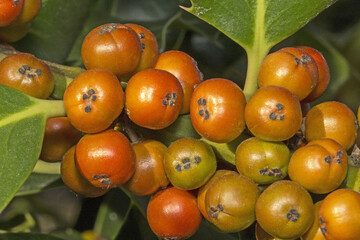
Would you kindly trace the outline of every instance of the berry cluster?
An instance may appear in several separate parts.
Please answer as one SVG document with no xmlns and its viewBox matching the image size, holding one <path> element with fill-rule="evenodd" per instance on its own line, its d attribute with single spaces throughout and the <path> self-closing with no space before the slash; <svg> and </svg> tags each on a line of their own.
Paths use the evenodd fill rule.
<svg viewBox="0 0 360 240">
<path fill-rule="evenodd" d="M 38 15 L 41 9 L 42 5 L 42 0 L 2 0 L 0 3 L 0 41 L 9 42 L 13 42 L 17 41 L 26 35 L 34 18 Z"/>
<path fill-rule="evenodd" d="M 329 101 L 310 107 L 310 103 L 320 97 L 326 89 L 330 80 L 329 66 L 321 53 L 310 47 L 287 47 L 270 54 L 263 60 L 258 77 L 259 88 L 247 102 L 241 88 L 231 80 L 218 78 L 204 80 L 193 58 L 181 51 L 169 51 L 159 54 L 157 40 L 149 30 L 139 25 L 111 23 L 94 28 L 84 39 L 81 51 L 83 62 L 87 70 L 76 77 L 69 85 L 64 94 L 64 104 L 67 117 L 48 119 L 41 159 L 52 162 L 61 160 L 61 173 L 64 183 L 75 192 L 88 197 L 101 196 L 112 188 L 123 186 L 135 195 L 152 195 L 147 208 L 148 223 L 157 236 L 168 239 L 186 239 L 196 232 L 203 217 L 221 232 L 236 232 L 247 228 L 256 221 L 256 234 L 286 239 L 357 239 L 360 235 L 360 193 L 341 187 L 347 174 L 350 149 L 355 145 L 354 154 L 358 154 L 359 137 L 356 143 L 358 127 L 355 114 L 345 105 L 339 102 Z M 36 97 L 47 98 L 52 90 L 50 71 L 40 61 L 27 54 L 16 54 L 4 59 L 0 64 L 0 78 L 2 82 Z M 131 123 L 154 131 L 168 127 L 182 114 L 189 114 L 194 128 L 202 139 L 186 137 L 176 140 L 167 146 L 156 140 L 139 138 L 140 132 L 134 133 Z M 215 150 L 206 142 L 228 143 L 244 136 L 245 140 L 236 147 L 233 169 L 220 168 Z M 312 194 L 323 194 L 323 200 L 314 205 Z M 360 115 L 360 106 L 356 118 Z"/>
</svg>

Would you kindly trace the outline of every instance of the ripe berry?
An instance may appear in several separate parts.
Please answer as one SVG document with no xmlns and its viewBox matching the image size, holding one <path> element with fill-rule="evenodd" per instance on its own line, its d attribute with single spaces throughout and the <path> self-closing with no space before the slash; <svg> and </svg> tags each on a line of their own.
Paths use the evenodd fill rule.
<svg viewBox="0 0 360 240">
<path fill-rule="evenodd" d="M 79 170 L 84 177 L 96 187 L 109 188 L 116 187 L 128 181 L 134 173 L 135 169 L 135 153 L 128 139 L 122 134 L 114 130 L 109 130 L 95 134 L 87 134 L 78 142 L 76 149 L 76 163 Z"/>
<path fill-rule="evenodd" d="M 49 97 L 52 92 L 54 88 L 54 82 L 53 75 L 50 70 L 50 69 L 46 63 L 32 55 L 27 53 L 18 53 L 5 57 L 0 63 L 0 83 L 12 87 L 28 94 L 34 97 L 39 98 L 45 99 Z"/>
<path fill-rule="evenodd" d="M 24 0 L 2 0 L 0 3 L 0 27 L 3 27 L 8 25 L 14 21 L 19 15 L 22 10 L 24 2 Z"/>
<path fill-rule="evenodd" d="M 85 38 L 82 45 L 81 52 L 82 59 L 84 64 L 87 69 L 101 68 L 106 69 L 114 73 L 118 78 L 123 77 L 133 72 L 137 67 L 140 61 L 142 49 L 140 40 L 136 32 L 126 25 L 114 23 L 108 23 L 100 26 L 92 30 Z"/>
<path fill-rule="evenodd" d="M 67 88 L 64 94 L 64 104 L 67 115 L 72 125 L 81 131 L 87 133 L 94 133 L 102 131 L 108 128 L 112 123 L 121 113 L 124 105 L 124 94 L 120 83 L 114 74 L 107 70 L 101 69 L 91 69 L 79 74 L 70 84 Z"/>
<path fill-rule="evenodd" d="M 250 99 L 245 108 L 245 117 L 246 125 L 253 135 L 263 140 L 270 141 L 281 141 L 289 139 L 299 130 L 302 122 L 302 113 L 300 103 L 297 97 L 291 92 L 285 88 L 277 86 L 266 86 L 257 90 L 253 96 Z"/>
<path fill-rule="evenodd" d="M 190 106 L 190 113 L 191 121 L 196 131 L 203 137 L 211 141 L 222 143 L 229 142 L 238 137 L 243 131 L 245 127 L 244 112 L 246 101 L 244 94 L 241 88 L 233 82 L 229 80 L 220 78 L 214 78 L 201 82 L 195 89 L 191 97 Z"/>
<path fill-rule="evenodd" d="M 186 239 L 195 233 L 198 229 L 201 222 L 201 215 L 198 209 L 195 196 L 185 190 L 178 189 L 174 187 L 168 188 L 157 192 L 150 200 L 147 209 L 147 219 L 151 229 L 155 234 L 161 238 L 170 239 Z"/>
<path fill-rule="evenodd" d="M 316 62 L 309 54 L 300 48 L 288 47 L 268 55 L 264 60 L 259 71 L 258 81 L 259 87 L 274 85 L 281 86 L 291 91 L 301 100 L 308 96 L 313 90 L 317 84 L 319 76 Z"/>
<path fill-rule="evenodd" d="M 167 71 L 155 69 L 148 69 L 137 73 L 130 78 L 125 91 L 125 98 L 126 112 L 130 119 L 136 124 L 143 127 L 151 129 L 161 129 L 167 127 L 176 120 L 179 114 L 183 98 L 183 92 L 180 84 L 176 77 Z"/>
<path fill-rule="evenodd" d="M 305 138 L 309 141 L 324 137 L 333 139 L 339 143 L 347 150 L 355 143 L 357 133 L 356 118 L 352 110 L 342 103 L 334 101 L 327 101 L 319 104 L 315 106 L 308 112 L 306 116 L 305 127 Z"/>
</svg>

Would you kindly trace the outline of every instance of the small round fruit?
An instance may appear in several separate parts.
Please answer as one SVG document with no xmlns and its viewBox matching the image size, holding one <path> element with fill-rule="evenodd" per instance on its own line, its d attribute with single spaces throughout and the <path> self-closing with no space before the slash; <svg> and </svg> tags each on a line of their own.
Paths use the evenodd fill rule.
<svg viewBox="0 0 360 240">
<path fill-rule="evenodd" d="M 42 5 L 42 0 L 24 0 L 24 4 L 22 10 L 20 14 L 13 23 L 15 24 L 19 24 L 28 23 L 32 21 L 39 13 L 41 9 Z"/>
<path fill-rule="evenodd" d="M 202 81 L 202 75 L 198 68 L 195 60 L 189 55 L 181 51 L 172 50 L 168 51 L 162 53 L 158 58 L 155 67 L 157 69 L 165 70 L 171 73 L 176 77 L 177 77 L 182 87 L 184 95 L 184 99 L 180 113 L 181 114 L 189 113 L 190 109 L 190 100 L 195 87 L 198 84 Z"/>
<path fill-rule="evenodd" d="M 140 61 L 142 49 L 140 40 L 136 32 L 126 25 L 114 23 L 108 23 L 100 26 L 92 30 L 85 38 L 82 45 L 81 52 L 82 59 L 84 64 L 87 69 L 101 68 L 106 69 L 114 73 L 119 78 L 127 75 L 133 72 L 137 67 Z"/>
<path fill-rule="evenodd" d="M 255 183 L 246 177 L 239 174 L 228 174 L 219 177 L 210 185 L 205 195 L 205 208 L 209 217 L 209 221 L 212 223 L 223 232 L 238 232 L 250 226 L 255 220 L 255 205 L 260 193 Z"/>
<path fill-rule="evenodd" d="M 67 117 L 54 117 L 47 120 L 42 148 L 40 156 L 40 159 L 45 161 L 50 162 L 60 161 L 67 150 L 78 142 L 82 136 L 81 132 L 74 128 L 70 123 Z"/>
<path fill-rule="evenodd" d="M 24 4 L 24 0 L 2 0 L 0 3 L 0 27 L 3 27 L 8 25 L 11 23 L 18 17 L 22 10 Z"/>
<path fill-rule="evenodd" d="M 214 174 L 205 185 L 204 185 L 198 190 L 197 199 L 198 206 L 201 213 L 208 221 L 210 218 L 206 210 L 205 205 L 205 196 L 207 191 L 213 182 L 220 177 L 229 174 L 238 174 L 234 171 L 228 170 L 217 170 Z"/>
<path fill-rule="evenodd" d="M 290 179 L 301 184 L 304 188 L 313 193 L 322 194 L 327 193 L 334 190 L 341 185 L 347 174 L 348 163 L 348 159 L 346 151 L 341 145 L 334 140 L 329 138 L 321 138 L 309 142 L 306 146 L 302 147 L 295 151 L 291 157 L 288 169 Z"/>
<path fill-rule="evenodd" d="M 256 218 L 261 227 L 268 233 L 277 238 L 290 239 L 298 238 L 306 232 L 310 227 L 314 218 L 314 205 L 310 194 L 299 184 L 295 182 L 286 180 L 281 180 L 273 183 L 262 192 L 256 204 Z"/>
<path fill-rule="evenodd" d="M 288 169 L 288 165 L 290 158 L 290 151 L 286 145 L 282 142 L 269 142 L 261 140 L 255 137 L 244 140 L 244 141 L 239 144 L 236 150 L 235 155 L 236 167 L 239 173 L 244 175 L 248 177 L 258 184 L 269 184 L 275 181 L 280 180 L 286 177 Z"/>
<path fill-rule="evenodd" d="M 182 138 L 172 143 L 167 150 L 164 157 L 164 166 L 166 174 L 172 184 L 176 187 L 189 190 L 198 188 L 206 183 L 213 174 L 215 173 L 217 165 L 215 154 L 211 146 L 204 142 L 204 141 L 192 138 Z"/>
<path fill-rule="evenodd" d="M 67 88 L 64 94 L 64 104 L 67 115 L 72 125 L 81 131 L 87 133 L 94 133 L 102 131 L 108 128 L 121 113 L 124 105 L 124 94 L 120 83 L 115 75 L 108 70 L 100 69 L 91 69 L 79 74 L 70 84 Z"/>
<path fill-rule="evenodd" d="M 321 53 L 317 50 L 313 48 L 304 46 L 300 46 L 302 47 L 297 47 L 307 52 L 315 61 L 316 62 L 319 76 L 317 84 L 310 94 L 304 99 L 301 101 L 306 102 L 311 102 L 315 100 L 321 96 L 324 93 L 328 86 L 330 79 L 330 73 L 328 65 L 325 59 Z"/>
<path fill-rule="evenodd" d="M 291 138 L 300 128 L 302 121 L 302 112 L 300 103 L 297 97 L 291 92 L 285 88 L 277 86 L 266 86 L 257 90 L 250 99 L 245 108 L 245 121 L 248 128 L 254 136 L 266 141 L 283 141 Z"/>
<path fill-rule="evenodd" d="M 96 187 L 94 186 L 86 179 L 81 175 L 75 163 L 75 152 L 76 146 L 73 146 L 66 152 L 61 162 L 61 176 L 64 183 L 69 188 L 76 193 L 83 195 L 87 197 L 97 197 L 103 195 L 108 192 L 109 189 Z"/>
<path fill-rule="evenodd" d="M 195 88 L 190 101 L 190 113 L 191 121 L 196 131 L 203 137 L 211 141 L 221 143 L 230 142 L 239 136 L 243 131 L 245 127 L 244 112 L 246 101 L 243 91 L 239 86 L 230 80 L 219 78 L 214 78 L 202 82 Z"/>
<path fill-rule="evenodd" d="M 11 87 L 19 90 L 34 97 L 39 98 L 45 99 L 49 97 L 52 92 L 54 88 L 54 81 L 53 76 L 47 64 L 41 60 L 30 54 L 26 53 L 18 53 L 5 57 L 0 63 L 0 83 Z"/>
<path fill-rule="evenodd" d="M 28 32 L 30 28 L 31 24 L 29 23 L 24 23 L 20 24 L 11 24 L 5 27 L 0 28 L 0 40 L 11 43 L 11 42 L 15 42 L 19 40 L 25 36 Z"/>
<path fill-rule="evenodd" d="M 135 68 L 135 73 L 149 68 L 153 68 L 154 67 L 158 57 L 159 53 L 158 45 L 157 40 L 153 33 L 148 29 L 142 26 L 135 24 L 124 24 L 134 30 L 138 35 L 140 39 L 142 46 L 142 52 L 140 61 L 136 69 Z"/>
<path fill-rule="evenodd" d="M 259 87 L 274 85 L 280 86 L 286 88 L 292 92 L 301 100 L 308 96 L 313 90 L 317 84 L 319 76 L 315 60 L 306 52 L 300 48 L 288 47 L 289 48 L 284 48 L 265 57 L 259 71 L 258 80 Z"/>
<path fill-rule="evenodd" d="M 180 84 L 176 77 L 166 71 L 154 69 L 148 69 L 137 73 L 130 78 L 125 91 L 125 98 L 126 112 L 130 119 L 136 124 L 143 127 L 151 129 L 161 129 L 167 127 L 176 120 L 179 114 L 183 98 L 183 92 Z"/>
<path fill-rule="evenodd" d="M 331 193 L 326 196 L 321 205 L 319 211 L 319 218 L 320 228 L 323 234 L 327 240 L 355 240 L 359 239 L 360 233 L 360 195 L 359 193 L 349 189 L 339 189 Z"/>
<path fill-rule="evenodd" d="M 84 177 L 95 186 L 98 187 L 107 188 L 116 187 L 128 181 L 134 173 L 135 169 L 136 156 L 132 146 L 128 139 L 121 133 L 114 130 L 109 130 L 95 134 L 88 134 L 81 138 L 76 147 L 76 163 L 79 170 Z"/>
<path fill-rule="evenodd" d="M 165 173 L 163 162 L 164 156 L 167 149 L 165 145 L 158 141 L 152 140 L 146 140 L 132 145 L 136 155 L 135 172 L 131 178 L 124 186 L 131 192 L 139 196 L 148 195 L 153 193 L 160 188 L 166 187 L 170 183 Z"/>
<path fill-rule="evenodd" d="M 195 196 L 185 190 L 178 189 L 174 187 L 168 188 L 157 192 L 150 200 L 147 209 L 147 219 L 150 227 L 155 234 L 161 238 L 170 239 L 186 239 L 195 233 L 199 228 L 201 221 L 201 215 L 197 206 Z"/>
<path fill-rule="evenodd" d="M 313 107 L 308 113 L 306 117 L 305 126 L 305 138 L 309 141 L 324 137 L 333 139 L 339 143 L 347 150 L 355 143 L 357 133 L 356 118 L 354 114 L 351 109 L 344 104 L 339 102 L 333 101 L 327 101 L 319 104 Z"/>
</svg>

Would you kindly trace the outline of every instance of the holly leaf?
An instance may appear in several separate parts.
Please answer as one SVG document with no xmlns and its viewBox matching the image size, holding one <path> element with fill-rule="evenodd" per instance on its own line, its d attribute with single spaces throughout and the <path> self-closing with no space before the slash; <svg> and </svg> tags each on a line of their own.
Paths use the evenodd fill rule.
<svg viewBox="0 0 360 240">
<path fill-rule="evenodd" d="M 58 101 L 42 100 L 34 98 L 10 87 L 0 84 L 0 175 L 1 180 L 0 184 L 0 214 L 7 205 L 21 186 L 29 176 L 37 161 L 40 154 L 44 132 L 46 121 L 48 117 L 65 115 L 63 101 Z"/>
<path fill-rule="evenodd" d="M 244 89 L 245 94 L 248 100 L 257 89 L 257 74 L 262 61 L 271 47 L 293 34 L 321 12 L 338 0 L 319 0 L 315 1 L 311 0 L 237 0 L 218 1 L 214 0 L 191 0 L 192 6 L 188 8 L 182 7 L 184 9 L 218 29 L 245 49 L 248 56 L 248 66 L 247 77 Z"/>
</svg>

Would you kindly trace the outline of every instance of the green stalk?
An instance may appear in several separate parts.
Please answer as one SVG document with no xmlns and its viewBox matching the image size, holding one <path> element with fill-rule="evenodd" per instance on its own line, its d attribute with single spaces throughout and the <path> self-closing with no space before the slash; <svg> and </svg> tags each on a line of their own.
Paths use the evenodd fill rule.
<svg viewBox="0 0 360 240">
<path fill-rule="evenodd" d="M 266 41 L 265 32 L 265 19 L 266 7 L 265 0 L 259 0 L 257 2 L 255 23 L 253 45 L 250 47 L 245 47 L 247 54 L 248 59 L 247 72 L 244 89 L 244 93 L 247 101 L 248 101 L 258 88 L 258 83 L 257 85 L 258 77 L 258 73 L 262 62 L 271 48 L 269 43 Z"/>
</svg>

